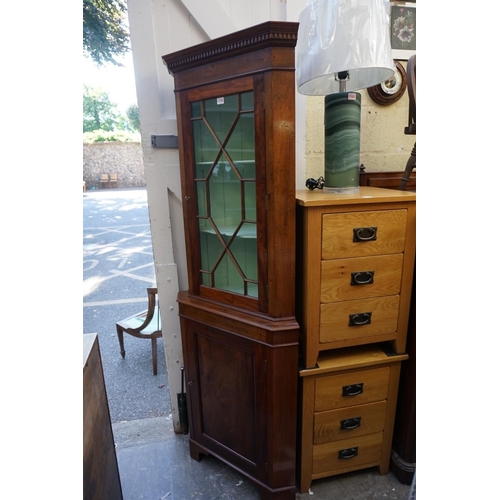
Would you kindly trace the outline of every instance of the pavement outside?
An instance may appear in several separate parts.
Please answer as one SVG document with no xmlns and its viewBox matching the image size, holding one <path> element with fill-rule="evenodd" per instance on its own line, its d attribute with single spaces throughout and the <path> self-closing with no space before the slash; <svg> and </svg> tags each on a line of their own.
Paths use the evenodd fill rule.
<svg viewBox="0 0 500 500">
<path fill-rule="evenodd" d="M 116 322 L 147 308 L 147 287 L 156 285 L 146 189 L 108 189 L 104 190 L 87 191 L 83 196 L 83 333 L 97 333 L 98 337 L 112 422 L 128 421 L 169 415 L 171 410 L 162 339 L 158 339 L 158 376 L 153 376 L 151 346 L 149 341 L 124 335 L 125 358 L 121 357 L 115 326 Z"/>
<path fill-rule="evenodd" d="M 153 376 L 150 342 L 125 335 L 126 356 L 122 360 L 114 323 L 146 308 L 146 287 L 156 284 L 154 269 L 146 189 L 109 189 L 88 191 L 83 194 L 83 319 L 84 333 L 96 332 L 98 337 L 124 500 L 186 500 L 191 499 L 260 500 L 259 493 L 251 481 L 211 455 L 197 462 L 189 457 L 188 435 L 176 435 L 173 431 L 168 383 L 162 340 L 158 340 L 158 375 Z M 399 482 L 392 472 L 382 477 L 376 468 L 314 481 L 309 493 L 296 494 L 296 499 L 337 500 L 408 500 L 412 488 Z"/>
</svg>

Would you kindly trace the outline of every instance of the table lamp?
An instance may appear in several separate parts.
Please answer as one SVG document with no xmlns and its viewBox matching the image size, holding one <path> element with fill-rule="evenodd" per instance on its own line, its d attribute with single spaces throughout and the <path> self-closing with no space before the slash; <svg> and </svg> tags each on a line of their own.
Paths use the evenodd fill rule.
<svg viewBox="0 0 500 500">
<path fill-rule="evenodd" d="M 344 193 L 359 193 L 359 168 L 361 105 L 361 94 L 353 91 L 374 86 L 393 77 L 394 69 L 390 41 L 390 0 L 312 0 L 300 14 L 297 48 L 297 80 L 298 90 L 301 94 L 325 96 L 325 176 L 316 186 L 331 192 Z"/>
</svg>

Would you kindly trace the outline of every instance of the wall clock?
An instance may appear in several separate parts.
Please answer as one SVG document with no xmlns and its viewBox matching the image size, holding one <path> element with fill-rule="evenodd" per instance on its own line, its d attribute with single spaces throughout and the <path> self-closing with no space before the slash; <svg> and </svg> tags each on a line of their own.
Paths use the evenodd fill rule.
<svg viewBox="0 0 500 500">
<path fill-rule="evenodd" d="M 383 105 L 389 105 L 398 101 L 403 95 L 406 89 L 406 70 L 398 61 L 394 61 L 396 70 L 394 76 L 382 83 L 368 88 L 367 90 L 371 99 L 378 104 Z"/>
</svg>

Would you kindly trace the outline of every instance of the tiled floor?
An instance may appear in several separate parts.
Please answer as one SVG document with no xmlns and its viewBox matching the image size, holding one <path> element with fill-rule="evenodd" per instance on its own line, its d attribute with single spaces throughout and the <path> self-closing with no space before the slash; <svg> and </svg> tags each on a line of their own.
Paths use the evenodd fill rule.
<svg viewBox="0 0 500 500">
<path fill-rule="evenodd" d="M 232 500 L 259 500 L 260 496 L 252 482 L 214 457 L 208 456 L 197 462 L 189 457 L 188 436 L 174 434 L 171 421 L 163 416 L 149 419 L 115 423 L 113 427 L 124 500 L 181 500 L 194 499 L 213 500 L 217 499 Z M 400 483 L 392 473 L 382 477 L 376 468 L 314 481 L 309 493 L 296 494 L 296 500 L 408 500 L 411 487 Z"/>
</svg>

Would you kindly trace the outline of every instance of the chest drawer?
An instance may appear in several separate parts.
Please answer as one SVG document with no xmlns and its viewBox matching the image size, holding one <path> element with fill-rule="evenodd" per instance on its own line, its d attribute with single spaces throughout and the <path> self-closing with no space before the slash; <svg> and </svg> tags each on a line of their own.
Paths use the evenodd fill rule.
<svg viewBox="0 0 500 500">
<path fill-rule="evenodd" d="M 322 259 L 331 259 L 399 253 L 404 252 L 407 212 L 404 208 L 397 210 L 390 210 L 327 214 L 323 215 L 322 238 Z"/>
<path fill-rule="evenodd" d="M 335 409 L 378 401 L 381 401 L 387 398 L 390 373 L 390 366 L 385 366 L 371 369 L 351 371 L 346 373 L 326 376 L 317 377 L 315 384 L 315 400 L 314 411 L 318 412 Z"/>
<path fill-rule="evenodd" d="M 301 493 L 307 492 L 313 480 L 377 465 L 381 473 L 386 474 L 389 470 L 393 427 L 401 362 L 407 359 L 408 355 L 387 353 L 379 345 L 362 345 L 357 347 L 349 347 L 321 353 L 314 368 L 300 369 L 301 413 L 300 427 L 299 488 Z"/>
<path fill-rule="evenodd" d="M 296 315 L 301 329 L 300 344 L 304 367 L 314 369 L 321 352 L 369 344 L 384 343 L 397 353 L 404 353 L 414 278 L 416 209 L 416 194 L 410 192 L 361 186 L 358 194 L 333 196 L 329 193 L 297 191 L 297 251 L 298 277 L 296 289 Z"/>
<path fill-rule="evenodd" d="M 313 455 L 312 474 L 333 474 L 341 472 L 345 469 L 359 468 L 363 466 L 375 465 L 380 461 L 383 438 L 383 432 L 377 433 L 314 446 L 313 449 Z"/>
<path fill-rule="evenodd" d="M 403 254 L 390 255 L 321 261 L 321 302 L 323 303 L 399 294 L 401 283 L 403 260 Z"/>
<path fill-rule="evenodd" d="M 320 343 L 347 341 L 364 338 L 368 341 L 371 336 L 390 334 L 395 332 L 397 327 L 399 304 L 400 299 L 399 294 L 387 297 L 321 304 L 320 321 Z"/>
<path fill-rule="evenodd" d="M 314 419 L 314 431 L 313 442 L 315 445 L 379 432 L 384 430 L 384 426 L 386 414 L 386 401 L 355 406 L 337 410 L 327 411 L 315 414 Z"/>
</svg>

